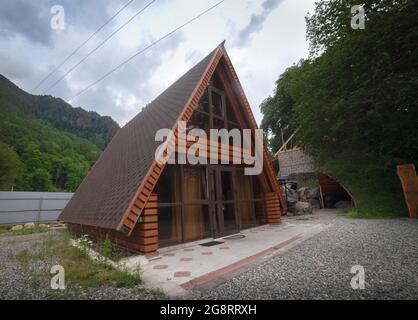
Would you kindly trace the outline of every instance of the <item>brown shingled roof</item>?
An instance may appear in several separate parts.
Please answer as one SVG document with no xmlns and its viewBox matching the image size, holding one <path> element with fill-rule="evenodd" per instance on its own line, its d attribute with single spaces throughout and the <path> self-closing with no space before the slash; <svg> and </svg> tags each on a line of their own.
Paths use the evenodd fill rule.
<svg viewBox="0 0 418 320">
<path fill-rule="evenodd" d="M 175 82 L 148 105 L 136 116 L 122 128 L 116 134 L 94 166 L 90 173 L 83 181 L 59 217 L 59 219 L 68 222 L 83 224 L 112 229 L 116 229 L 135 194 L 154 160 L 155 150 L 161 142 L 155 142 L 155 133 L 162 128 L 172 128 L 182 112 L 187 102 L 202 78 L 218 47 Z"/>
</svg>

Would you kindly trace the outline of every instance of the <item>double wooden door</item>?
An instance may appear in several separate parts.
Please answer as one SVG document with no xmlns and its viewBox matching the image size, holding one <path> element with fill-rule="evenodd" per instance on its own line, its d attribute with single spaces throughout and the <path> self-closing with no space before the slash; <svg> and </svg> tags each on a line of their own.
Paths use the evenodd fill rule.
<svg viewBox="0 0 418 320">
<path fill-rule="evenodd" d="M 216 238 L 222 237 L 240 232 L 239 225 L 239 214 L 236 201 L 237 196 L 236 191 L 236 179 L 235 177 L 236 173 L 235 168 L 224 166 L 211 166 L 208 168 L 209 176 L 210 193 L 209 197 L 211 217 L 211 221 L 213 237 Z"/>
</svg>

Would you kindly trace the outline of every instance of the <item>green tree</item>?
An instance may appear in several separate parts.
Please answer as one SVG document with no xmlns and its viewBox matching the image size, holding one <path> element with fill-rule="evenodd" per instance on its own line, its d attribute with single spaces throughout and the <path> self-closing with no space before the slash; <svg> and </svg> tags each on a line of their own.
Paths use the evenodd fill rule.
<svg viewBox="0 0 418 320">
<path fill-rule="evenodd" d="M 28 191 L 51 191 L 52 187 L 52 181 L 51 176 L 48 171 L 42 168 L 36 168 L 35 170 L 27 175 L 27 181 L 31 189 L 31 190 Z"/>
<path fill-rule="evenodd" d="M 340 157 L 366 156 L 377 159 L 391 168 L 395 163 L 417 162 L 418 152 L 418 89 L 418 67 L 416 60 L 418 53 L 418 34 L 416 26 L 416 19 L 418 11 L 418 2 L 403 0 L 372 0 L 360 1 L 337 0 L 335 1 L 318 1 L 313 15 L 307 17 L 307 36 L 310 41 L 311 57 L 286 71 L 277 81 L 275 94 L 264 102 L 261 107 L 264 114 L 262 127 L 269 130 L 272 138 L 272 146 L 277 147 L 282 128 L 288 134 L 287 128 L 299 128 L 297 137 L 299 145 L 311 154 L 318 157 L 324 161 Z M 363 3 L 366 15 L 365 29 L 352 29 L 350 25 L 351 17 L 350 7 Z"/>
<path fill-rule="evenodd" d="M 315 13 L 307 19 L 308 31 L 312 52 L 320 56 L 313 59 L 304 74 L 303 85 L 297 89 L 301 93 L 295 106 L 295 111 L 298 125 L 301 129 L 299 137 L 304 147 L 312 153 L 328 157 L 332 154 L 365 155 L 378 158 L 388 164 L 416 161 L 418 156 L 418 101 L 418 67 L 416 60 L 418 53 L 418 35 L 416 24 L 418 9 L 418 1 L 393 0 L 341 1 L 321 1 L 317 4 Z M 350 7 L 355 4 L 363 4 L 366 15 L 365 29 L 351 29 L 350 24 Z"/>
<path fill-rule="evenodd" d="M 276 82 L 276 86 L 274 94 L 263 101 L 260 107 L 263 117 L 261 124 L 261 128 L 266 132 L 269 139 L 269 146 L 273 152 L 277 151 L 283 142 L 281 134 L 286 141 L 296 128 L 293 106 L 294 108 L 295 100 L 298 94 L 294 89 L 295 85 L 299 80 L 301 76 L 301 66 L 306 62 L 302 60 L 297 64 L 287 69 L 279 78 Z"/>
<path fill-rule="evenodd" d="M 10 191 L 12 187 L 16 185 L 22 178 L 22 173 L 23 165 L 19 158 L 17 154 L 13 149 L 13 148 L 4 143 L 0 141 L 0 190 L 6 191 Z"/>
<path fill-rule="evenodd" d="M 404 215 L 406 211 L 399 180 L 396 175 L 395 164 L 412 163 L 418 164 L 418 63 L 418 30 L 415 23 L 418 13 L 418 1 L 406 0 L 367 0 L 359 1 L 339 0 L 329 1 L 321 0 L 316 3 L 315 13 L 307 17 L 307 37 L 310 42 L 310 57 L 287 71 L 277 81 L 275 94 L 261 105 L 264 115 L 262 126 L 268 129 L 273 149 L 278 145 L 281 129 L 298 128 L 297 145 L 315 157 L 317 166 L 335 177 L 351 190 L 357 202 L 357 208 L 362 217 Z M 365 12 L 365 29 L 351 29 L 351 7 L 362 4 Z"/>
</svg>

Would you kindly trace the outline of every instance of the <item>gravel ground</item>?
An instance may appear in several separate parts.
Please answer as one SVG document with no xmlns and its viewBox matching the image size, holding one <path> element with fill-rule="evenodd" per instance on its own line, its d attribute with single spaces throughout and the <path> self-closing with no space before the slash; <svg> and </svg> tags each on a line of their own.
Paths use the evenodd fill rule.
<svg viewBox="0 0 418 320">
<path fill-rule="evenodd" d="M 118 299 L 134 299 L 138 300 L 153 299 L 158 299 L 164 297 L 160 293 L 146 289 L 140 285 L 133 288 L 119 288 L 110 285 L 91 288 L 82 288 L 74 284 L 69 284 L 65 290 L 51 290 L 49 271 L 53 265 L 60 264 L 60 259 L 56 256 L 49 256 L 42 259 L 29 259 L 27 262 L 22 255 L 19 259 L 19 253 L 26 250 L 32 255 L 40 252 L 45 238 L 51 235 L 48 233 L 36 234 L 21 236 L 0 236 L 0 300 L 13 299 Z M 59 237 L 61 235 L 57 234 L 53 236 Z"/>
<path fill-rule="evenodd" d="M 340 215 L 330 214 L 319 214 L 317 221 L 329 224 L 329 228 L 283 253 L 264 262 L 211 290 L 203 293 L 196 292 L 196 297 L 203 299 L 418 299 L 418 220 L 398 219 L 377 220 L 349 219 Z M 365 290 L 353 290 L 350 284 L 351 278 L 355 275 L 350 272 L 352 265 L 360 265 L 364 267 L 365 273 Z M 291 221 L 298 223 L 307 223 L 304 221 Z"/>
<path fill-rule="evenodd" d="M 418 220 L 399 219 L 377 220 L 366 220 L 348 219 L 340 215 L 322 213 L 313 215 L 313 220 L 300 221 L 292 219 L 292 223 L 320 223 L 329 224 L 327 229 L 284 252 L 271 258 L 209 291 L 194 292 L 194 299 L 418 299 Z M 59 257 L 49 257 L 45 259 L 36 259 L 25 262 L 16 258 L 16 254 L 25 249 L 33 253 L 39 250 L 47 234 L 34 234 L 26 236 L 0 237 L 0 299 L 155 299 L 164 297 L 158 292 L 147 290 L 140 286 L 133 288 L 118 288 L 111 286 L 83 289 L 76 286 L 70 286 L 63 292 L 51 290 L 48 276 L 38 277 L 39 272 L 46 274 L 53 264 L 59 264 Z M 353 275 L 349 271 L 354 264 L 365 267 L 365 290 L 353 290 L 349 284 Z"/>
</svg>

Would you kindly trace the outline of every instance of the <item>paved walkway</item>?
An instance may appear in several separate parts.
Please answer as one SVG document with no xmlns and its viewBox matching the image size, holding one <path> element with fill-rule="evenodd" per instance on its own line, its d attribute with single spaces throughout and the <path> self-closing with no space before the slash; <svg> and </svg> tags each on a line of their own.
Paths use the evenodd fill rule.
<svg viewBox="0 0 418 320">
<path fill-rule="evenodd" d="M 150 259 L 145 265 L 141 266 L 144 272 L 142 277 L 145 284 L 151 287 L 160 289 L 172 297 L 187 297 L 189 289 L 198 290 L 205 290 L 210 289 L 245 271 L 249 267 L 285 250 L 323 230 L 327 226 L 314 219 L 307 218 L 310 220 L 293 222 L 289 219 L 278 225 L 267 225 L 245 230 L 241 233 L 244 237 L 237 239 L 226 238 L 216 239 L 224 243 L 208 247 L 200 245 L 214 239 L 206 239 L 187 244 L 159 249 L 159 256 Z"/>
</svg>

